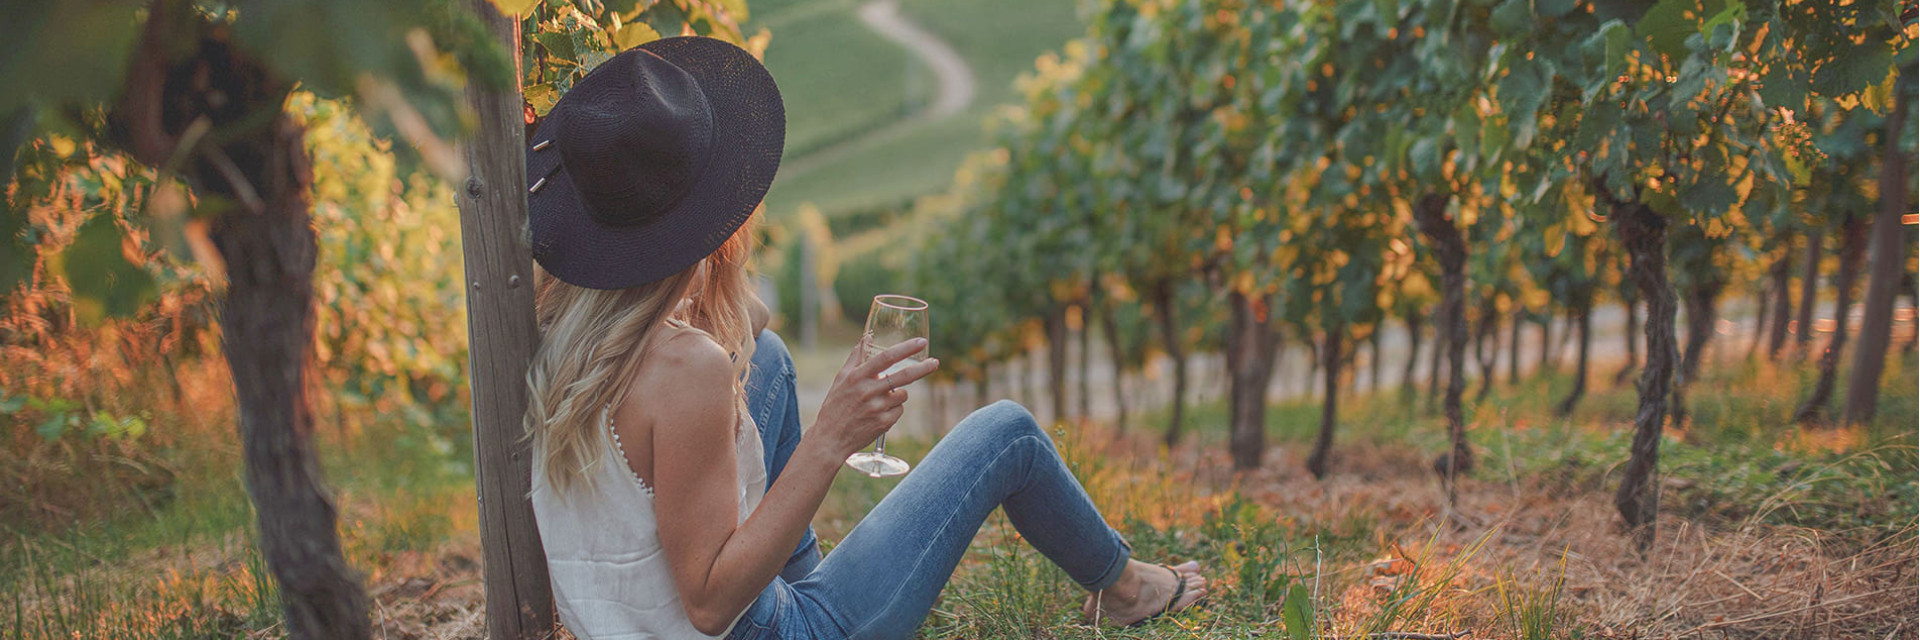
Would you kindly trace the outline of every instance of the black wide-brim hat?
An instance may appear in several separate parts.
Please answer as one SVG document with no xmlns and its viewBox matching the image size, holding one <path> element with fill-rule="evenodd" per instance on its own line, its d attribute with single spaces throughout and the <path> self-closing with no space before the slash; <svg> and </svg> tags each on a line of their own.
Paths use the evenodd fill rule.
<svg viewBox="0 0 1920 640">
<path fill-rule="evenodd" d="M 688 269 L 716 250 L 755 212 L 775 176 L 784 146 L 785 110 L 777 87 L 767 69 L 748 52 L 726 41 L 690 36 L 659 39 L 613 56 L 581 79 L 556 104 L 528 142 L 529 220 L 533 256 L 547 272 L 572 285 L 596 289 L 628 288 L 654 282 Z"/>
</svg>

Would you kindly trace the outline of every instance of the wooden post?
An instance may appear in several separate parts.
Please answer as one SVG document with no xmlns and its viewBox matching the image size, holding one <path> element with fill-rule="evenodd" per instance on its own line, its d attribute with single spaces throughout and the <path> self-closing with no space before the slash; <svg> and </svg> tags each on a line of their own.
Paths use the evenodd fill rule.
<svg viewBox="0 0 1920 640">
<path fill-rule="evenodd" d="M 512 86 L 495 89 L 469 83 L 466 96 L 478 119 L 478 129 L 464 147 L 469 173 L 458 199 L 467 285 L 472 412 L 486 600 L 487 637 L 496 640 L 517 640 L 550 637 L 553 627 L 553 608 L 546 561 L 529 499 L 531 454 L 521 434 L 528 397 L 526 372 L 538 341 L 534 315 L 533 266 L 527 236 L 524 106 L 516 69 Z M 499 13 L 489 0 L 471 0 L 476 13 L 517 64 L 519 57 L 519 20 Z"/>
</svg>

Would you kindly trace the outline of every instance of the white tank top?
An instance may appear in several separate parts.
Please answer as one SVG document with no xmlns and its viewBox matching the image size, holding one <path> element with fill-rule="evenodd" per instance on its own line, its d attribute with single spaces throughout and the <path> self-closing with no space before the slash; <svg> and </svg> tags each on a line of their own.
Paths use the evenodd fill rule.
<svg viewBox="0 0 1920 640">
<path fill-rule="evenodd" d="M 531 500 L 547 558 L 553 595 L 561 621 L 579 640 L 670 640 L 720 637 L 701 634 L 690 622 L 679 597 L 660 542 L 653 502 L 653 491 L 628 465 L 608 412 L 602 412 L 603 459 L 591 469 L 592 487 L 562 500 L 544 481 L 542 457 L 536 440 L 533 462 Z M 742 409 L 736 435 L 736 460 L 740 499 L 736 523 L 744 521 L 764 496 L 767 480 L 761 439 L 752 418 Z"/>
</svg>

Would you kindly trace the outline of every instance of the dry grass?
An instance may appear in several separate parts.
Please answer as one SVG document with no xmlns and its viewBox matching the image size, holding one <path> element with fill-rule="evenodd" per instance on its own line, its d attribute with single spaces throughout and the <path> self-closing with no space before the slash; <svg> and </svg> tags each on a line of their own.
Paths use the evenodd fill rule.
<svg viewBox="0 0 1920 640">
<path fill-rule="evenodd" d="M 1573 627 L 1589 629 L 1594 637 L 1749 638 L 1824 637 L 1857 638 L 1915 638 L 1914 608 L 1920 593 L 1913 525 L 1862 550 L 1824 530 L 1750 522 L 1719 528 L 1671 515 L 1661 518 L 1659 539 L 1650 555 L 1634 551 L 1606 494 L 1554 495 L 1522 481 L 1465 480 L 1460 485 L 1458 514 L 1449 515 L 1443 491 L 1417 450 L 1360 443 L 1346 448 L 1337 472 L 1318 482 L 1305 473 L 1295 451 L 1277 450 L 1260 472 L 1233 475 L 1224 452 L 1181 451 L 1172 456 L 1172 466 L 1216 492 L 1237 489 L 1273 510 L 1283 519 L 1307 529 L 1368 514 L 1377 518 L 1379 557 L 1330 565 L 1321 577 L 1332 586 L 1334 631 L 1362 626 L 1377 610 L 1377 599 L 1393 581 L 1378 568 L 1383 562 L 1408 562 L 1419 572 L 1453 573 L 1453 588 L 1436 600 L 1435 632 L 1470 627 L 1477 637 L 1506 637 L 1495 587 L 1503 581 L 1549 578 L 1564 570 L 1563 606 Z"/>
</svg>

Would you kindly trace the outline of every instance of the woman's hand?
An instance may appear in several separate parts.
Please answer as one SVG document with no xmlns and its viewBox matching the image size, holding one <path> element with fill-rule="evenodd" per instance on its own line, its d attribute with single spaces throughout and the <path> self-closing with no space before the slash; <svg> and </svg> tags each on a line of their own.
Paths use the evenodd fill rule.
<svg viewBox="0 0 1920 640">
<path fill-rule="evenodd" d="M 889 348 L 860 363 L 859 355 L 866 349 L 864 342 L 856 346 L 829 389 L 813 426 L 807 430 L 803 439 L 813 439 L 826 447 L 829 455 L 838 461 L 867 446 L 900 419 L 908 393 L 903 387 L 928 375 L 939 367 L 939 360 L 931 358 L 911 364 L 882 377 L 880 373 L 927 347 L 925 338 L 914 338 Z"/>
</svg>

